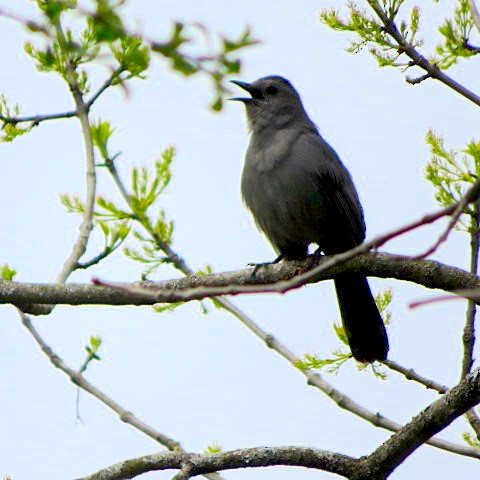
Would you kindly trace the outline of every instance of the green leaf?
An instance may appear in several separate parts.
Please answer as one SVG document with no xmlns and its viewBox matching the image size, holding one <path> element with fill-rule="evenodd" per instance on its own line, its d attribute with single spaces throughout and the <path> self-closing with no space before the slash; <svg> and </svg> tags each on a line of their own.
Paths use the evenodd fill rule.
<svg viewBox="0 0 480 480">
<path fill-rule="evenodd" d="M 399 62 L 399 58 L 405 53 L 402 47 L 388 35 L 383 23 L 377 17 L 373 18 L 363 9 L 358 8 L 355 2 L 347 2 L 347 16 L 341 16 L 339 10 L 333 9 L 323 9 L 320 14 L 320 21 L 333 30 L 353 33 L 355 36 L 350 41 L 347 52 L 357 54 L 366 47 L 381 67 L 395 67 L 405 70 L 411 66 L 407 60 Z M 419 8 L 414 6 L 410 11 L 409 18 L 397 19 L 400 7 L 404 4 L 404 0 L 385 0 L 381 2 L 375 2 L 387 17 L 396 24 L 400 34 L 404 37 L 406 43 L 414 47 L 422 46 L 423 40 L 416 37 L 419 30 L 420 12 Z"/>
<path fill-rule="evenodd" d="M 468 48 L 468 42 L 471 32 L 474 27 L 474 23 L 468 0 L 457 0 L 453 13 L 453 17 L 445 19 L 444 23 L 437 29 L 443 38 L 443 42 L 437 45 L 435 49 L 437 56 L 433 60 L 440 69 L 447 69 L 458 62 L 462 58 L 467 58 L 479 53 L 477 50 Z"/>
<path fill-rule="evenodd" d="M 90 344 L 95 352 L 96 351 L 97 351 L 100 346 L 102 342 L 102 340 L 100 336 L 90 336 L 89 339 Z"/>
<path fill-rule="evenodd" d="M 441 206 L 446 207 L 460 200 L 467 188 L 477 181 L 480 175 L 480 163 L 479 142 L 473 139 L 461 150 L 454 148 L 449 149 L 444 146 L 444 138 L 431 130 L 427 132 L 425 139 L 430 151 L 431 157 L 425 168 L 425 177 L 431 183 L 434 188 L 434 195 L 435 199 Z M 473 233 L 472 226 L 465 223 L 464 217 L 461 217 L 459 222 L 455 228 Z M 472 216 L 477 214 L 471 206 L 466 209 L 466 213 Z"/>
<path fill-rule="evenodd" d="M 163 304 L 157 304 L 153 306 L 154 311 L 158 313 L 173 313 L 176 308 L 185 304 L 185 302 L 173 302 L 175 303 Z"/>
<path fill-rule="evenodd" d="M 24 128 L 19 127 L 11 123 L 8 123 L 3 126 L 2 131 L 1 141 L 6 143 L 10 143 L 18 137 L 27 133 L 31 130 L 32 127 Z"/>
<path fill-rule="evenodd" d="M 470 433 L 465 431 L 461 434 L 462 438 L 466 444 L 470 446 L 475 448 L 479 448 L 480 446 L 480 442 L 475 436 Z"/>
<path fill-rule="evenodd" d="M 94 216 L 102 218 L 106 221 L 109 220 L 128 220 L 134 218 L 132 214 L 123 210 L 119 208 L 111 201 L 107 200 L 103 197 L 99 196 L 96 201 L 97 205 L 103 211 L 96 211 Z"/>
<path fill-rule="evenodd" d="M 207 445 L 203 452 L 208 455 L 209 454 L 214 454 L 219 453 L 223 451 L 223 448 L 221 444 L 217 443 L 214 443 L 210 445 Z"/>
<path fill-rule="evenodd" d="M 60 20 L 60 16 L 65 10 L 72 9 L 76 8 L 77 4 L 76 0 L 37 0 L 37 4 L 42 12 L 43 12 L 52 24 L 54 24 Z"/>
<path fill-rule="evenodd" d="M 4 280 L 9 281 L 13 281 L 14 277 L 16 276 L 17 272 L 9 267 L 8 264 L 3 264 L 5 265 L 0 266 L 0 277 Z"/>
<path fill-rule="evenodd" d="M 113 4 L 108 0 L 96 0 L 97 5 L 96 12 L 92 17 L 92 29 L 96 39 L 99 42 L 112 42 L 121 38 L 125 35 L 125 29 L 122 21 L 119 15 L 116 11 L 117 5 Z"/>
<path fill-rule="evenodd" d="M 98 119 L 96 122 L 92 122 L 90 127 L 92 138 L 93 144 L 99 151 L 102 158 L 107 163 L 111 160 L 108 151 L 108 142 L 115 130 L 109 122 Z"/>
<path fill-rule="evenodd" d="M 349 345 L 346 333 L 342 325 L 335 322 L 333 326 L 335 333 L 337 337 L 343 344 L 347 346 Z"/>
<path fill-rule="evenodd" d="M 338 374 L 339 370 L 343 364 L 352 358 L 351 354 L 347 354 L 337 350 L 332 351 L 333 358 L 321 359 L 313 354 L 307 354 L 303 355 L 301 361 L 300 359 L 295 362 L 294 366 L 301 370 L 322 369 L 327 373 L 334 374 Z"/>
<path fill-rule="evenodd" d="M 65 207 L 68 213 L 76 213 L 83 214 L 85 210 L 85 206 L 78 196 L 66 194 L 68 193 L 65 193 L 60 195 L 60 200 L 61 204 Z"/>
<path fill-rule="evenodd" d="M 388 309 L 393 299 L 393 292 L 391 288 L 386 288 L 375 295 L 375 302 L 385 324 L 388 325 L 391 323 L 392 314 Z"/>
<path fill-rule="evenodd" d="M 130 73 L 134 77 L 140 77 L 143 72 L 148 69 L 150 60 L 149 48 L 144 44 L 141 38 L 132 36 L 124 36 L 117 42 L 111 45 L 111 50 L 119 64 L 119 66 Z"/>
</svg>

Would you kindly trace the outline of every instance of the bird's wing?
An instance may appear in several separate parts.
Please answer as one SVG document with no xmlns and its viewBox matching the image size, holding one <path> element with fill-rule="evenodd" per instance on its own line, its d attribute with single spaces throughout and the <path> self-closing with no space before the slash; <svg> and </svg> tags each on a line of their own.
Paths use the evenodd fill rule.
<svg viewBox="0 0 480 480">
<path fill-rule="evenodd" d="M 333 148 L 316 133 L 310 132 L 300 137 L 293 148 L 293 158 L 300 158 L 302 162 L 306 163 L 303 168 L 308 169 L 311 175 L 315 177 L 316 185 L 322 204 L 321 208 L 322 224 L 326 226 L 327 233 L 322 235 L 322 241 L 320 246 L 326 254 L 336 253 L 347 250 L 361 243 L 365 237 L 365 225 L 363 211 L 354 184 L 348 171 L 344 166 Z"/>
</svg>

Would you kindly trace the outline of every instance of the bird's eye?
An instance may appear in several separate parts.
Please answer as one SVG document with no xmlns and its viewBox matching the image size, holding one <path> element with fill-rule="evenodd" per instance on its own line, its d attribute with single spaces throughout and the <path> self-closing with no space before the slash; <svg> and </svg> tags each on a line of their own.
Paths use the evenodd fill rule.
<svg viewBox="0 0 480 480">
<path fill-rule="evenodd" d="M 268 86 L 265 91 L 266 91 L 266 93 L 270 95 L 274 95 L 278 93 L 278 91 L 277 87 L 273 86 Z"/>
</svg>

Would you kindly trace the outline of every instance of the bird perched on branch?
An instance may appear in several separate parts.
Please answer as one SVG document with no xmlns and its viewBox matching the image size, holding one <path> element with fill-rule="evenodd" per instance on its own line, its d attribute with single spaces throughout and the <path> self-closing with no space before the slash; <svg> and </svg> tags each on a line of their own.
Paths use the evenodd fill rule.
<svg viewBox="0 0 480 480">
<path fill-rule="evenodd" d="M 289 81 L 279 76 L 268 76 L 251 83 L 232 81 L 251 96 L 231 99 L 245 104 L 251 138 L 246 154 L 241 184 L 243 200 L 253 216 L 258 227 L 266 236 L 282 259 L 293 260 L 306 258 L 310 244 L 316 244 L 324 254 L 331 255 L 346 251 L 363 242 L 365 235 L 365 225 L 362 207 L 350 175 L 334 150 L 320 135 L 315 125 L 308 116 L 298 93 Z M 389 346 L 385 327 L 365 277 L 356 273 L 338 274 L 334 279 L 341 316 L 353 357 L 361 363 L 386 360 Z"/>
</svg>

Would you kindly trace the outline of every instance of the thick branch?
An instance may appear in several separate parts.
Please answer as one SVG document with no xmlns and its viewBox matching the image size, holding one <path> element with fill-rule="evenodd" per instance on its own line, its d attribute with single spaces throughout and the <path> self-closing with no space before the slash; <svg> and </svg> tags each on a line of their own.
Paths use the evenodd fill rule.
<svg viewBox="0 0 480 480">
<path fill-rule="evenodd" d="M 300 466 L 317 469 L 337 474 L 346 477 L 350 477 L 359 463 L 356 459 L 343 455 L 310 448 L 296 447 L 259 447 L 247 449 L 237 450 L 223 453 L 199 455 L 176 452 L 165 452 L 120 462 L 80 480 L 116 480 L 129 479 L 147 472 L 170 469 L 183 469 L 187 465 L 190 476 L 231 469 L 273 466 L 277 465 Z"/>
<path fill-rule="evenodd" d="M 480 402 L 480 370 L 477 369 L 439 399 L 431 404 L 388 440 L 365 460 L 373 474 L 372 478 L 384 478 L 398 466 L 406 458 L 429 438 L 445 428 L 453 421 Z"/>
<path fill-rule="evenodd" d="M 169 452 L 146 456 L 121 462 L 82 479 L 83 480 L 114 480 L 129 479 L 147 472 L 168 469 L 180 469 L 188 471 L 188 475 L 192 476 L 230 469 L 260 467 L 279 465 L 299 466 L 326 471 L 350 478 L 361 479 L 376 479 L 385 478 L 408 456 L 429 438 L 443 429 L 455 419 L 480 401 L 480 375 L 478 370 L 468 376 L 458 385 L 428 407 L 388 440 L 372 454 L 359 460 L 343 455 L 309 448 L 293 447 L 282 447 L 272 448 L 262 447 L 208 455 L 188 454 L 176 452 Z"/>
<path fill-rule="evenodd" d="M 144 305 L 203 299 L 209 296 L 260 292 L 265 285 L 267 291 L 282 292 L 282 284 L 277 282 L 287 281 L 292 278 L 301 270 L 308 268 L 316 258 L 309 258 L 301 262 L 286 262 L 264 266 L 253 274 L 253 269 L 249 269 L 202 276 L 192 275 L 182 278 L 159 282 L 146 282 L 130 284 L 124 283 L 115 284 L 117 288 L 100 287 L 92 284 L 73 284 L 63 285 L 41 284 L 31 284 L 0 281 L 0 303 L 12 303 L 27 311 L 30 304 L 57 304 L 80 305 L 93 304 L 116 305 Z M 369 253 L 355 257 L 341 264 L 324 270 L 308 281 L 312 283 L 331 279 L 337 274 L 347 272 L 359 272 L 369 276 L 395 279 L 412 282 L 429 288 L 450 291 L 480 288 L 480 278 L 463 270 L 431 260 L 417 259 L 382 253 Z M 319 258 L 320 265 L 330 258 Z"/>
</svg>

